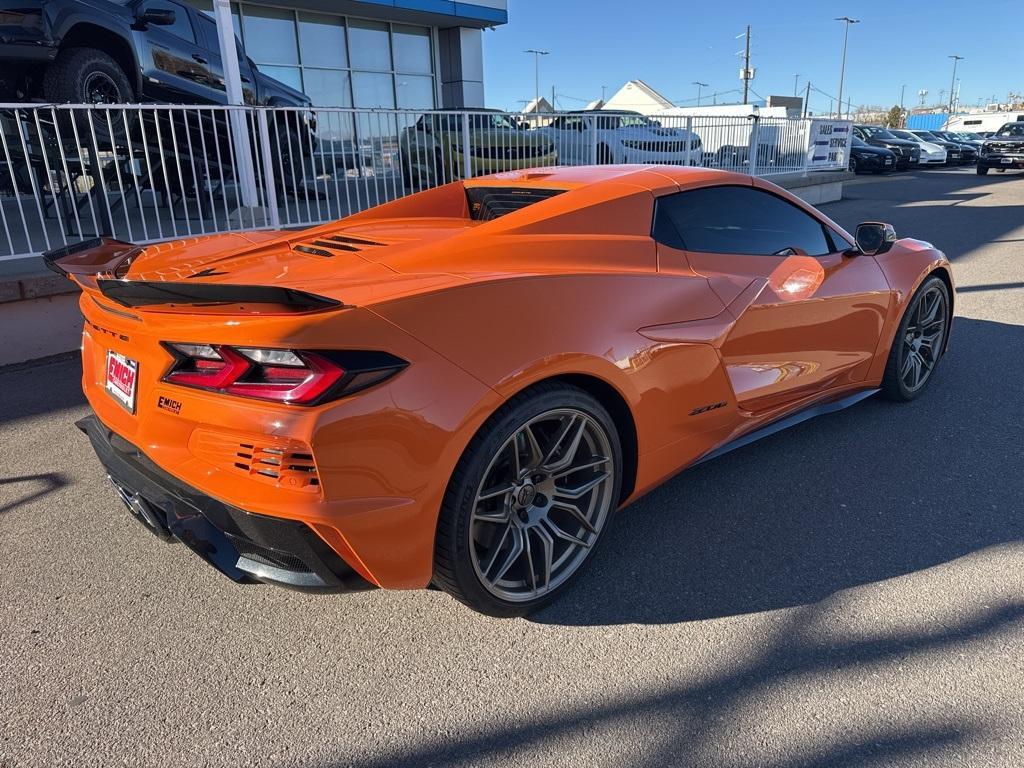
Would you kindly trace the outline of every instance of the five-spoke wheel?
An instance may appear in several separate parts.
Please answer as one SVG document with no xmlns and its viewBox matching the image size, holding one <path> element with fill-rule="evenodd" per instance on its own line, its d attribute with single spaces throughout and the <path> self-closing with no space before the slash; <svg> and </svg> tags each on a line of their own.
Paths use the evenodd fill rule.
<svg viewBox="0 0 1024 768">
<path fill-rule="evenodd" d="M 485 426 L 456 471 L 442 511 L 436 550 L 436 579 L 446 590 L 472 607 L 494 615 L 522 615 L 543 605 L 578 572 L 592 553 L 619 502 L 621 455 L 618 436 L 606 410 L 591 395 L 568 385 L 547 384 L 517 396 Z"/>
<path fill-rule="evenodd" d="M 924 389 L 943 353 L 950 320 L 950 304 L 949 291 L 945 283 L 938 277 L 931 277 L 925 281 L 911 300 L 906 310 L 890 352 L 882 387 L 884 393 L 892 399 L 903 400 L 913 399 Z"/>
</svg>

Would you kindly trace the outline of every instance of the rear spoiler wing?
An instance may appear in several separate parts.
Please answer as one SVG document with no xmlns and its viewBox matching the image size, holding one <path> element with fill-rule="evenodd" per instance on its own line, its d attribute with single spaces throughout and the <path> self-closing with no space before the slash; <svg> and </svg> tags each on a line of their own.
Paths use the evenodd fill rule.
<svg viewBox="0 0 1024 768">
<path fill-rule="evenodd" d="M 194 283 L 129 280 L 126 275 L 132 263 L 145 249 L 134 244 L 110 238 L 95 238 L 45 252 L 41 255 L 47 268 L 80 284 L 85 288 L 94 288 L 110 300 L 128 308 L 165 305 L 274 305 L 298 312 L 345 307 L 343 303 L 335 299 L 281 286 L 243 285 L 219 283 Z"/>
</svg>

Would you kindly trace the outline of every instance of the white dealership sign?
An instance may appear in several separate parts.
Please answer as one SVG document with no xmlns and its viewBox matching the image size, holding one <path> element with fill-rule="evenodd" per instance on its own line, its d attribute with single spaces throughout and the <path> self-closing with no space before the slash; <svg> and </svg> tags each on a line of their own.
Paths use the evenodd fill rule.
<svg viewBox="0 0 1024 768">
<path fill-rule="evenodd" d="M 807 164 L 808 169 L 845 168 L 848 162 L 852 132 L 852 122 L 843 120 L 825 120 L 811 119 Z"/>
</svg>

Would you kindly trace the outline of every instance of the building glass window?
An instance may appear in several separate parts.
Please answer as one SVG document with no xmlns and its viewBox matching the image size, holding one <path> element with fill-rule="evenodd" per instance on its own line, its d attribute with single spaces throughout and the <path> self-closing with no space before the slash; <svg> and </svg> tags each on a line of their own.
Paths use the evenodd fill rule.
<svg viewBox="0 0 1024 768">
<path fill-rule="evenodd" d="M 401 109 L 432 109 L 434 105 L 434 82 L 432 77 L 426 76 L 418 76 L 397 74 L 395 83 L 396 87 L 397 107 Z"/>
<path fill-rule="evenodd" d="M 294 11 L 250 5 L 244 5 L 242 18 L 243 42 L 246 53 L 257 63 L 278 64 L 298 64 L 299 60 Z"/>
<path fill-rule="evenodd" d="M 429 29 L 396 24 L 392 27 L 395 71 L 409 73 L 430 74 L 433 68 L 432 63 Z"/>
<path fill-rule="evenodd" d="M 300 45 L 302 64 L 308 66 L 339 68 L 347 68 L 347 49 L 344 23 L 341 17 L 312 13 L 300 12 L 298 16 Z"/>
<path fill-rule="evenodd" d="M 374 70 L 390 70 L 392 66 L 387 23 L 353 19 L 349 23 L 349 36 L 351 65 L 353 69 Z"/>
<path fill-rule="evenodd" d="M 356 106 L 371 108 L 395 108 L 395 102 L 393 76 L 389 74 L 366 72 L 353 72 L 353 97 Z"/>
<path fill-rule="evenodd" d="M 304 71 L 305 92 L 315 105 L 325 107 L 352 107 L 350 92 L 350 80 L 348 71 L 338 70 L 307 68 Z"/>
<path fill-rule="evenodd" d="M 436 106 L 436 88 L 431 30 L 426 27 L 350 18 L 344 16 L 240 3 L 232 3 L 235 31 L 242 41 L 246 53 L 263 73 L 307 94 L 315 106 L 328 107 L 431 109 Z M 212 0 L 189 0 L 200 11 L 213 16 Z"/>
</svg>

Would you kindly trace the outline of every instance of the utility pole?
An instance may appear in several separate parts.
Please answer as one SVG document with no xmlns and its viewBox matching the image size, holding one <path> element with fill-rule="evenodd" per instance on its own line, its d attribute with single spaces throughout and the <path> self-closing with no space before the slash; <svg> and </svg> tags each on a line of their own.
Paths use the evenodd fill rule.
<svg viewBox="0 0 1024 768">
<path fill-rule="evenodd" d="M 901 87 L 901 93 L 899 105 L 900 107 L 900 128 L 904 127 L 905 115 L 904 103 L 904 99 L 906 84 L 902 84 Z"/>
<path fill-rule="evenodd" d="M 539 106 L 540 92 L 539 87 L 539 57 L 543 55 L 547 55 L 551 52 L 545 50 L 533 49 L 526 49 L 524 53 L 531 53 L 534 55 L 535 63 L 535 112 Z"/>
<path fill-rule="evenodd" d="M 804 102 L 803 107 L 803 117 L 806 118 L 808 114 L 809 108 L 809 100 L 811 88 L 811 81 L 808 80 L 806 85 Z"/>
<path fill-rule="evenodd" d="M 605 100 L 605 97 L 607 85 L 603 85 L 601 86 L 602 92 L 601 98 L 602 104 Z"/>
<path fill-rule="evenodd" d="M 950 93 L 948 114 L 952 115 L 954 104 L 954 97 L 956 85 L 956 71 L 958 62 L 964 58 L 964 57 L 957 55 L 951 55 L 947 56 L 953 60 L 953 72 Z"/>
<path fill-rule="evenodd" d="M 844 32 L 844 43 L 843 47 L 841 69 L 838 94 L 838 99 L 839 109 L 842 110 L 844 77 L 845 73 L 845 65 L 849 28 L 851 24 L 860 23 L 859 19 L 855 19 L 845 16 L 834 19 L 845 23 Z"/>
<path fill-rule="evenodd" d="M 796 73 L 794 76 L 794 96 L 798 96 L 798 85 L 800 74 Z"/>
<path fill-rule="evenodd" d="M 748 104 L 749 81 L 751 76 L 750 65 L 750 50 L 751 28 L 749 24 L 746 28 L 745 39 L 744 66 L 742 75 L 743 83 L 743 104 Z"/>
<path fill-rule="evenodd" d="M 551 106 L 553 112 L 556 109 L 555 104 L 555 87 L 553 83 L 551 93 L 552 97 L 551 102 Z"/>
<path fill-rule="evenodd" d="M 692 84 L 696 85 L 698 89 L 697 92 L 697 107 L 701 107 L 701 91 L 702 87 L 707 87 L 709 84 L 698 81 L 693 81 Z"/>
</svg>

